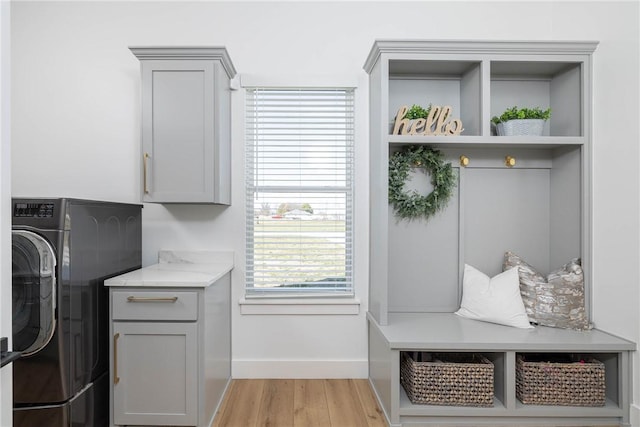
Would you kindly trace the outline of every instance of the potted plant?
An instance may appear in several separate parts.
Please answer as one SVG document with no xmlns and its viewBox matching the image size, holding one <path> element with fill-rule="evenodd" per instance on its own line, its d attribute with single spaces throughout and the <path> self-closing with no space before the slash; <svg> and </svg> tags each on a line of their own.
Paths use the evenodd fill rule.
<svg viewBox="0 0 640 427">
<path fill-rule="evenodd" d="M 425 120 L 428 116 L 432 107 L 431 103 L 426 109 L 419 105 L 415 104 L 406 112 L 405 118 L 410 119 L 414 119 L 425 118 Z"/>
<path fill-rule="evenodd" d="M 505 135 L 509 136 L 518 135 L 529 135 L 538 136 L 542 135 L 545 121 L 549 119 L 551 115 L 551 107 L 544 110 L 538 107 L 532 108 L 519 108 L 516 106 L 506 109 L 500 116 L 492 117 L 492 123 L 496 125 L 496 131 L 499 136 Z"/>
<path fill-rule="evenodd" d="M 413 104 L 410 108 L 406 107 L 401 108 L 406 108 L 406 112 L 402 118 L 403 119 L 407 119 L 412 122 L 418 119 L 424 119 L 426 120 L 431 110 L 432 105 L 431 104 L 426 108 L 416 104 Z M 394 126 L 396 122 L 397 116 L 390 121 L 390 132 L 393 132 Z"/>
</svg>

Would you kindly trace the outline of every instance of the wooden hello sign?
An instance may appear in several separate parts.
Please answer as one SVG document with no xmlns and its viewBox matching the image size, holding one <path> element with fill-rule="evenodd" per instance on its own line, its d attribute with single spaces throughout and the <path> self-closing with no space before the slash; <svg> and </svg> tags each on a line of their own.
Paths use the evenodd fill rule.
<svg viewBox="0 0 640 427">
<path fill-rule="evenodd" d="M 432 106 L 428 115 L 428 117 L 411 120 L 405 117 L 409 109 L 407 106 L 402 106 L 396 114 L 393 131 L 393 135 L 415 135 L 434 136 L 441 135 L 445 136 L 460 135 L 463 130 L 461 119 L 450 119 L 452 107 L 448 106 L 441 107 L 439 106 Z"/>
</svg>

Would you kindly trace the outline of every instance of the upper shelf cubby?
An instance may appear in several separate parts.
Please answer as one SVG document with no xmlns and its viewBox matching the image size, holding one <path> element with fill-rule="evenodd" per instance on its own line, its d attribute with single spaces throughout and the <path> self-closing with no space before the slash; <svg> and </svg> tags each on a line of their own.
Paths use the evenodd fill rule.
<svg viewBox="0 0 640 427">
<path fill-rule="evenodd" d="M 375 42 L 364 67 L 370 75 L 371 97 L 381 109 L 373 112 L 376 122 L 383 125 L 386 140 L 391 143 L 415 136 L 394 132 L 395 116 L 403 105 L 409 108 L 413 105 L 451 107 L 449 119 L 460 119 L 464 131 L 450 139 L 440 135 L 418 134 L 419 143 L 488 144 L 509 142 L 517 144 L 527 139 L 526 143 L 561 146 L 574 143 L 583 144 L 589 140 L 590 107 L 583 102 L 590 97 L 591 75 L 591 56 L 597 42 L 567 41 L 556 42 L 542 41 L 523 42 L 509 41 L 486 41 L 380 40 Z M 491 118 L 514 106 L 534 108 L 552 109 L 542 137 L 496 137 Z"/>
<path fill-rule="evenodd" d="M 582 99 L 583 75 L 582 62 L 531 61 L 502 61 L 496 60 L 490 62 L 490 117 L 499 115 L 506 109 L 514 106 L 531 108 L 538 107 L 544 109 L 551 108 L 551 118 L 545 123 L 544 136 L 584 136 L 583 126 L 584 118 Z M 492 135 L 496 131 L 492 129 Z"/>
<path fill-rule="evenodd" d="M 410 107 L 415 104 L 425 107 L 432 106 L 451 107 L 450 119 L 460 119 L 464 129 L 463 135 L 480 136 L 481 98 L 481 61 L 420 60 L 389 60 L 389 115 L 391 122 L 389 133 L 392 133 L 394 120 L 399 109 L 404 106 Z"/>
</svg>

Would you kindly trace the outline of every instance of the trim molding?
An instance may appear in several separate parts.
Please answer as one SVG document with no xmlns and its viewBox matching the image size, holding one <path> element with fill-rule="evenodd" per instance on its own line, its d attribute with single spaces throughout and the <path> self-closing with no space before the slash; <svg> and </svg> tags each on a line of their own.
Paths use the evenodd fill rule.
<svg viewBox="0 0 640 427">
<path fill-rule="evenodd" d="M 514 53 L 567 55 L 586 54 L 592 53 L 599 43 L 594 41 L 516 41 L 460 40 L 376 40 L 366 60 L 364 68 L 367 73 L 371 72 L 374 66 L 383 54 L 421 54 L 425 52 L 431 53 L 470 54 L 497 53 L 504 54 Z"/>
<path fill-rule="evenodd" d="M 154 46 L 144 47 L 139 47 L 133 46 L 129 48 L 134 55 L 140 60 L 216 60 L 220 61 L 225 71 L 230 79 L 234 78 L 237 72 L 233 64 L 225 47 L 217 46 L 212 47 L 202 46 L 186 46 L 158 47 Z"/>
<path fill-rule="evenodd" d="M 360 312 L 360 301 L 356 298 L 270 298 L 241 298 L 239 301 L 241 315 L 358 315 Z"/>
<path fill-rule="evenodd" d="M 245 359 L 241 360 L 233 360 L 232 365 L 232 378 L 237 379 L 245 378 L 262 379 L 270 378 L 289 379 L 366 379 L 368 376 L 368 362 L 366 359 L 360 360 L 285 360 L 281 359 L 275 360 L 258 360 Z"/>
<path fill-rule="evenodd" d="M 634 427 L 639 426 L 640 426 L 640 405 L 634 404 L 633 403 L 630 407 L 630 425 Z"/>
</svg>

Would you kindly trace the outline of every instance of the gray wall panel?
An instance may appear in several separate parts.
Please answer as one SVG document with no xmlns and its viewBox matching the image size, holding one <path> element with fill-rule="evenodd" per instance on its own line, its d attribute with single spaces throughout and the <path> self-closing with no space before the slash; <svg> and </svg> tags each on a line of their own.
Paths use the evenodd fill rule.
<svg viewBox="0 0 640 427">
<path fill-rule="evenodd" d="M 387 173 L 388 151 L 387 143 L 382 136 L 387 133 L 386 123 L 387 95 L 387 80 L 383 76 L 381 69 L 385 68 L 386 64 L 382 61 L 371 71 L 370 80 L 370 143 L 369 152 L 371 169 L 378 172 L 371 174 L 369 183 L 370 189 L 370 236 L 369 255 L 371 260 L 382 260 L 382 262 L 370 262 L 369 289 L 369 310 L 381 325 L 387 323 L 387 303 L 387 255 L 388 251 L 387 234 L 387 223 L 386 212 L 378 207 L 387 205 Z"/>
<path fill-rule="evenodd" d="M 479 63 L 478 66 L 472 68 L 462 77 L 460 90 L 462 103 L 459 115 L 456 115 L 454 110 L 454 118 L 461 118 L 464 129 L 463 135 L 481 135 L 482 105 L 482 94 L 481 67 Z"/>
<path fill-rule="evenodd" d="M 562 73 L 555 76 L 550 85 L 550 105 L 552 109 L 552 117 L 550 120 L 551 131 L 553 135 L 564 136 L 578 136 L 583 134 L 582 132 L 581 107 L 582 97 L 580 96 L 581 80 L 580 66 L 575 66 Z"/>
<path fill-rule="evenodd" d="M 503 168 L 499 169 L 479 169 L 467 168 L 465 172 L 464 201 L 466 214 L 464 220 L 464 262 L 473 266 L 491 276 L 500 272 L 504 251 L 509 250 L 516 252 L 532 265 L 542 271 L 548 270 L 549 235 L 549 194 L 550 172 L 546 169 Z"/>
<path fill-rule="evenodd" d="M 446 312 L 455 311 L 459 305 L 458 285 L 459 247 L 458 229 L 459 205 L 457 189 L 445 210 L 438 213 L 430 219 L 400 220 L 394 215 L 393 208 L 389 206 L 389 247 L 394 249 L 389 251 L 389 310 L 397 312 Z"/>
<path fill-rule="evenodd" d="M 582 256 L 581 251 L 581 210 L 582 198 L 581 173 L 581 160 L 580 147 L 575 148 L 568 148 L 556 149 L 551 172 L 550 194 L 551 206 L 550 214 L 551 220 L 550 227 L 550 247 L 549 256 L 551 270 L 556 269 L 573 258 Z"/>
</svg>

